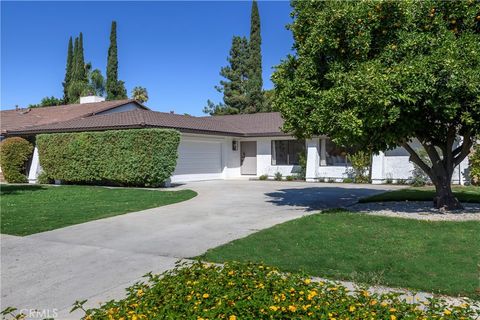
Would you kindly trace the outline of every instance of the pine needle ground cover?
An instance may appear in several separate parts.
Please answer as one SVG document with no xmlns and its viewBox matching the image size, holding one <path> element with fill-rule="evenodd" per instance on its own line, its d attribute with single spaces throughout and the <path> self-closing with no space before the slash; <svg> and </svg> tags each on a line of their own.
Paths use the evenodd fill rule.
<svg viewBox="0 0 480 320">
<path fill-rule="evenodd" d="M 188 200 L 196 196 L 196 192 L 190 190 L 168 191 L 122 188 L 110 188 L 91 186 L 51 186 L 29 185 L 1 185 L 1 233 L 20 236 L 46 231 L 94 220 L 161 206 Z"/>
<path fill-rule="evenodd" d="M 211 262 L 243 261 L 263 262 L 289 272 L 304 271 L 311 275 L 334 279 L 347 280 L 373 285 L 408 288 L 441 294 L 469 296 L 478 299 L 478 261 L 480 261 L 480 221 L 454 222 L 433 222 L 350 213 L 343 210 L 334 210 L 327 213 L 308 216 L 281 224 L 208 251 L 201 258 Z"/>
</svg>

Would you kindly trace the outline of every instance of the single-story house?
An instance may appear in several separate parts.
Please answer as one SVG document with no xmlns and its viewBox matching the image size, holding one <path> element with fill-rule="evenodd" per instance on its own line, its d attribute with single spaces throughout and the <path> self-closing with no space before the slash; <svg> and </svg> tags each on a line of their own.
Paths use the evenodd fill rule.
<svg viewBox="0 0 480 320">
<path fill-rule="evenodd" d="M 232 179 L 265 175 L 272 177 L 279 171 L 283 176 L 293 175 L 299 171 L 299 155 L 304 152 L 307 160 L 306 173 L 307 181 L 332 180 L 339 182 L 350 175 L 351 169 L 346 150 L 337 145 L 326 136 L 318 136 L 302 142 L 281 130 L 283 120 L 278 112 L 200 117 L 153 111 L 134 100 L 104 101 L 98 97 L 85 97 L 79 104 L 29 109 L 11 110 L 1 111 L 1 135 L 30 137 L 43 133 L 93 131 L 140 128 L 170 128 L 178 130 L 181 134 L 176 171 L 171 178 L 173 183 L 215 179 Z M 406 151 L 402 147 L 373 156 L 371 174 L 373 183 L 383 183 L 389 180 L 408 180 L 412 175 L 413 166 Z M 29 181 L 34 183 L 41 169 L 36 147 L 30 168 Z M 463 183 L 468 165 L 467 159 L 457 168 L 453 179 L 453 183 Z"/>
</svg>

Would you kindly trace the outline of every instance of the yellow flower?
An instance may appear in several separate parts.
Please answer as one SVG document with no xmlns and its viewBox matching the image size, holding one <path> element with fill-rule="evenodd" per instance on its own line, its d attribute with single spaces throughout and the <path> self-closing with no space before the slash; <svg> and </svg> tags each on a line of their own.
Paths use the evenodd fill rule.
<svg viewBox="0 0 480 320">
<path fill-rule="evenodd" d="M 395 320 L 398 318 L 394 315 L 390 315 L 390 320 Z"/>
<path fill-rule="evenodd" d="M 374 306 L 375 304 L 376 306 L 377 302 L 376 300 L 372 300 L 370 303 L 370 305 Z"/>
<path fill-rule="evenodd" d="M 384 307 L 388 305 L 388 303 L 384 301 L 382 303 L 381 301 L 381 306 Z"/>
<path fill-rule="evenodd" d="M 398 311 L 394 308 L 390 308 L 389 311 L 392 312 L 392 313 Z"/>
<path fill-rule="evenodd" d="M 306 279 L 305 278 L 304 283 L 308 285 L 309 284 L 311 283 L 311 279 Z"/>
<path fill-rule="evenodd" d="M 205 293 L 204 295 L 203 293 L 203 298 L 205 298 L 205 299 L 209 297 L 209 294 Z"/>
<path fill-rule="evenodd" d="M 292 312 L 296 312 L 297 309 L 296 306 L 292 305 L 291 304 L 288 308 L 288 310 Z"/>
<path fill-rule="evenodd" d="M 132 320 L 137 320 L 137 316 L 136 315 L 132 315 L 132 319 L 131 317 Z"/>
<path fill-rule="evenodd" d="M 363 292 L 362 290 L 362 294 L 364 297 L 368 297 L 370 295 L 368 291 L 364 290 Z"/>
<path fill-rule="evenodd" d="M 142 289 L 138 289 L 140 290 L 137 290 L 137 296 L 140 297 L 144 295 L 144 293 Z"/>
<path fill-rule="evenodd" d="M 279 309 L 277 306 L 270 306 L 269 309 L 275 312 L 276 311 Z"/>
<path fill-rule="evenodd" d="M 445 315 L 450 315 L 451 313 L 451 311 L 447 309 L 445 309 L 444 312 Z"/>
<path fill-rule="evenodd" d="M 354 312 L 356 309 L 356 307 L 352 305 L 352 306 L 349 307 L 349 311 L 352 312 Z"/>
<path fill-rule="evenodd" d="M 235 320 L 238 318 L 234 315 L 230 315 L 229 320 Z"/>
<path fill-rule="evenodd" d="M 234 275 L 235 273 L 233 270 L 231 271 L 230 272 L 229 270 L 228 275 Z"/>
</svg>

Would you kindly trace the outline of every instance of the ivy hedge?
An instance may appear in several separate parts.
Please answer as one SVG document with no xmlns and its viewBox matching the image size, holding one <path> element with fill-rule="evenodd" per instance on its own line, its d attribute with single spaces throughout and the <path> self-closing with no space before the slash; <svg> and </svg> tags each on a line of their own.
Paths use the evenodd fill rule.
<svg viewBox="0 0 480 320">
<path fill-rule="evenodd" d="M 476 143 L 474 151 L 472 154 L 469 160 L 470 160 L 470 174 L 472 182 L 475 185 L 480 185 L 480 144 Z"/>
<path fill-rule="evenodd" d="M 0 143 L 0 164 L 5 180 L 10 183 L 23 183 L 27 182 L 26 171 L 26 166 L 29 160 L 31 159 L 33 151 L 33 145 L 25 139 L 18 137 L 12 137 L 4 140 Z"/>
<path fill-rule="evenodd" d="M 159 186 L 172 175 L 175 169 L 178 155 L 177 151 L 180 140 L 180 134 L 177 130 L 163 129 L 131 129 L 129 130 L 121 130 L 98 132 L 43 134 L 37 136 L 37 140 L 40 162 L 46 178 L 57 180 L 68 183 L 107 184 L 130 186 Z"/>
</svg>

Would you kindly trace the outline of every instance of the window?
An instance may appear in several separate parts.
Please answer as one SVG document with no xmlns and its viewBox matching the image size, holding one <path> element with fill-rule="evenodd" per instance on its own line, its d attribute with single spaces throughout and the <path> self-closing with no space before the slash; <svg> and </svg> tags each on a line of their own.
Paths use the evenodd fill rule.
<svg viewBox="0 0 480 320">
<path fill-rule="evenodd" d="M 329 139 L 327 138 L 325 142 L 325 146 L 326 164 L 328 166 L 345 166 L 350 164 L 349 160 L 348 159 L 347 154 L 351 152 L 349 149 L 339 146 Z"/>
<path fill-rule="evenodd" d="M 273 140 L 272 143 L 272 165 L 299 165 L 299 155 L 305 152 L 305 141 L 289 140 Z"/>
</svg>

